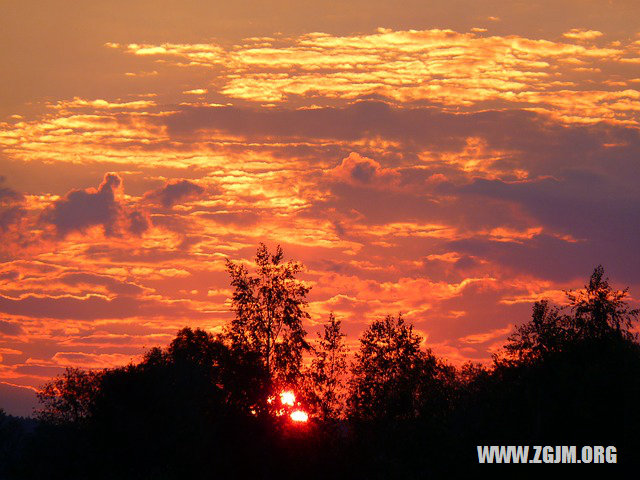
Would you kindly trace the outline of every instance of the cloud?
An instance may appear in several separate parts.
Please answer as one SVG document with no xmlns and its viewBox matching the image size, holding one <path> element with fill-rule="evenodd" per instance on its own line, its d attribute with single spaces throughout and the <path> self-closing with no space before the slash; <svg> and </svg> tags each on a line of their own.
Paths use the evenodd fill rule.
<svg viewBox="0 0 640 480">
<path fill-rule="evenodd" d="M 150 228 L 151 222 L 146 212 L 139 210 L 132 210 L 128 215 L 128 229 L 132 234 L 140 236 Z"/>
<path fill-rule="evenodd" d="M 26 210 L 24 205 L 25 200 L 23 195 L 7 187 L 1 186 L 5 179 L 0 174 L 0 232 L 6 232 L 15 227 L 26 214 Z"/>
<path fill-rule="evenodd" d="M 623 80 L 615 90 L 594 89 L 594 84 L 603 83 L 624 69 L 624 64 L 638 61 L 633 43 L 602 48 L 591 45 L 536 39 L 516 35 L 483 36 L 446 29 L 414 30 L 393 30 L 380 28 L 376 33 L 340 36 L 323 33 L 311 33 L 275 42 L 270 39 L 254 38 L 228 49 L 212 44 L 129 45 L 125 51 L 132 54 L 158 57 L 179 67 L 196 65 L 218 71 L 223 68 L 226 83 L 217 85 L 220 93 L 228 97 L 258 102 L 304 103 L 306 99 L 321 103 L 337 99 L 350 100 L 376 95 L 398 102 L 431 102 L 452 110 L 459 108 L 475 110 L 490 104 L 510 108 L 532 108 L 552 114 L 565 123 L 606 121 L 638 125 L 637 114 L 639 99 Z M 581 41 L 599 38 L 603 34 L 595 30 L 573 29 L 564 33 L 564 38 Z M 573 96 L 579 96 L 581 101 L 574 101 Z"/>
<path fill-rule="evenodd" d="M 117 234 L 119 229 L 118 225 L 121 215 L 122 208 L 116 197 L 118 190 L 122 183 L 121 177 L 114 173 L 107 173 L 98 189 L 74 190 L 70 192 L 62 199 L 54 203 L 52 207 L 43 212 L 42 221 L 54 225 L 59 236 L 63 237 L 74 231 L 83 231 L 90 227 L 97 226 L 102 226 L 106 236 L 112 236 Z"/>
<path fill-rule="evenodd" d="M 185 179 L 171 181 L 162 187 L 145 194 L 145 198 L 153 202 L 157 202 L 165 208 L 170 208 L 175 205 L 184 201 L 196 198 L 204 193 L 205 189 L 201 186 L 195 183 Z"/>
<path fill-rule="evenodd" d="M 328 176 L 336 180 L 358 185 L 382 186 L 384 188 L 388 188 L 392 182 L 396 182 L 399 178 L 399 174 L 394 170 L 381 167 L 379 163 L 372 159 L 362 156 L 353 151 L 350 155 L 342 160 L 341 164 L 332 169 L 327 172 Z"/>
<path fill-rule="evenodd" d="M 93 369 L 110 368 L 125 364 L 132 360 L 132 355 L 122 354 L 97 354 L 78 352 L 57 352 L 52 358 L 52 360 L 64 366 L 80 368 L 89 368 Z"/>
<path fill-rule="evenodd" d="M 29 294 L 17 299 L 0 295 L 0 312 L 12 315 L 41 318 L 68 320 L 72 319 L 88 321 L 102 319 L 120 319 L 136 317 L 186 317 L 191 316 L 194 318 L 204 316 L 188 306 L 187 302 L 165 302 L 153 299 L 143 299 L 130 296 L 117 296 L 113 298 L 108 298 L 102 295 L 91 294 L 80 297 L 67 295 L 54 297 L 50 296 L 39 296 Z"/>
<path fill-rule="evenodd" d="M 463 343 L 476 344 L 484 344 L 495 339 L 500 338 L 504 339 L 507 335 L 513 331 L 513 326 L 514 325 L 510 324 L 504 328 L 500 328 L 493 330 L 476 334 L 471 334 L 457 340 Z"/>
<path fill-rule="evenodd" d="M 327 144 L 347 150 L 344 154 L 375 151 L 378 155 L 417 155 L 426 150 L 434 156 L 444 151 L 452 154 L 452 161 L 467 148 L 469 155 L 477 155 L 479 148 L 496 150 L 504 163 L 508 155 L 514 163 L 506 169 L 523 168 L 537 173 L 545 168 L 561 168 L 571 161 L 577 166 L 592 159 L 633 157 L 640 154 L 640 136 L 637 129 L 623 126 L 575 124 L 567 126 L 545 114 L 522 110 L 488 110 L 481 112 L 453 113 L 426 106 L 393 106 L 383 101 L 356 101 L 346 106 L 298 110 L 282 109 L 255 109 L 235 107 L 187 107 L 166 117 L 165 121 L 169 134 L 177 141 L 190 141 L 217 136 L 232 136 L 254 141 L 261 141 L 267 148 L 276 137 L 279 145 L 302 142 L 306 145 L 322 145 L 323 151 L 327 150 Z M 489 165 L 481 158 L 467 160 L 480 160 L 484 169 Z M 381 145 L 376 148 L 375 140 Z"/>
<path fill-rule="evenodd" d="M 575 28 L 563 33 L 563 36 L 566 38 L 578 40 L 592 40 L 603 36 L 604 34 L 602 32 L 595 30 L 577 29 Z"/>
<path fill-rule="evenodd" d="M 128 102 L 112 102 L 102 99 L 88 100 L 77 97 L 70 101 L 61 101 L 52 106 L 56 109 L 85 108 L 85 107 L 100 110 L 100 109 L 137 110 L 147 109 L 156 105 L 155 101 L 144 100 L 140 100 Z"/>
<path fill-rule="evenodd" d="M 521 271 L 528 271 L 542 278 L 565 280 L 579 276 L 587 265 L 601 263 L 612 270 L 622 281 L 635 281 L 640 262 L 636 255 L 630 254 L 640 234 L 640 222 L 636 213 L 640 208 L 640 196 L 633 182 L 627 182 L 622 176 L 583 171 L 570 170 L 565 173 L 564 178 L 543 178 L 535 180 L 518 182 L 478 179 L 458 189 L 458 193 L 472 202 L 476 199 L 487 198 L 506 202 L 504 208 L 508 209 L 509 204 L 519 207 L 513 211 L 532 218 L 544 228 L 543 234 L 533 231 L 528 239 L 522 237 L 519 245 L 514 242 L 500 246 L 494 242 L 498 239 L 469 239 L 454 243 L 452 247 L 471 254 L 493 259 L 506 268 L 515 268 Z"/>
<path fill-rule="evenodd" d="M 23 329 L 18 323 L 4 320 L 0 320 L 0 334 L 11 336 L 16 336 L 23 333 Z"/>
<path fill-rule="evenodd" d="M 125 231 L 139 235 L 148 229 L 148 222 L 143 214 L 138 211 L 128 211 L 119 198 L 123 181 L 117 173 L 107 173 L 97 190 L 93 188 L 82 190 L 72 190 L 61 199 L 56 201 L 42 213 L 41 218 L 43 222 L 54 226 L 59 237 L 64 237 L 73 232 L 83 232 L 92 227 L 101 226 L 105 236 L 109 237 L 121 235 Z"/>
<path fill-rule="evenodd" d="M 201 218 L 210 219 L 220 224 L 227 225 L 233 225 L 245 227 L 251 225 L 256 225 L 262 217 L 261 213 L 254 210 L 238 210 L 236 211 L 222 211 L 202 213 L 197 214 Z"/>
<path fill-rule="evenodd" d="M 350 25 L 331 34 L 282 35 L 216 44 L 109 45 L 111 80 L 127 84 L 113 92 L 105 88 L 99 98 L 72 90 L 46 104 L 46 111 L 24 110 L 0 123 L 0 148 L 7 157 L 5 172 L 19 192 L 0 190 L 5 209 L 3 239 L 18 230 L 36 237 L 45 228 L 39 252 L 10 245 L 0 276 L 0 354 L 4 355 L 0 378 L 34 384 L 68 364 L 97 367 L 118 363 L 152 345 L 166 344 L 183 324 L 216 330 L 230 316 L 224 258 L 250 263 L 258 242 L 282 243 L 286 253 L 307 265 L 303 278 L 314 285 L 309 298 L 314 323 L 334 308 L 343 316 L 352 344 L 369 319 L 402 310 L 451 360 L 487 359 L 489 350 L 510 325 L 530 316 L 528 302 L 579 284 L 595 263 L 603 262 L 613 279 L 638 283 L 637 238 L 639 132 L 637 84 L 629 77 L 639 49 L 635 38 L 611 42 L 586 31 L 567 32 L 572 25 L 599 25 L 579 20 L 545 35 L 542 31 L 505 35 L 495 24 L 485 33 L 487 11 L 454 30 L 378 30 L 371 34 L 353 34 L 362 27 Z M 98 188 L 83 190 L 100 174 L 111 171 Z"/>
<path fill-rule="evenodd" d="M 187 90 L 182 92 L 183 94 L 194 95 L 202 95 L 207 93 L 207 89 L 200 88 L 198 89 Z"/>
<path fill-rule="evenodd" d="M 139 286 L 133 283 L 121 281 L 109 276 L 85 272 L 67 272 L 56 279 L 66 285 L 73 286 L 83 285 L 94 286 L 104 286 L 109 292 L 122 295 L 136 295 L 142 293 L 143 289 Z"/>
<path fill-rule="evenodd" d="M 0 261 L 11 259 L 19 252 L 25 252 L 34 242 L 36 236 L 30 234 L 29 229 L 29 207 L 27 199 L 24 195 L 10 188 L 3 186 L 4 177 L 0 174 L 0 236 L 2 240 L 0 242 Z"/>
<path fill-rule="evenodd" d="M 228 58 L 224 49 L 220 46 L 209 44 L 183 44 L 165 43 L 161 45 L 143 44 L 129 44 L 126 48 L 127 52 L 139 56 L 164 56 L 173 57 L 179 60 L 186 60 L 189 62 L 184 65 L 193 66 L 209 66 L 225 62 Z M 111 44 L 109 48 L 120 48 L 120 45 Z"/>
<path fill-rule="evenodd" d="M 485 260 L 496 266 L 503 274 L 508 276 L 528 274 L 537 278 L 546 279 L 558 282 L 566 282 L 583 276 L 585 271 L 591 263 L 596 264 L 601 262 L 607 265 L 611 265 L 615 252 L 606 252 L 599 246 L 593 242 L 580 242 L 576 243 L 568 242 L 551 235 L 540 234 L 525 242 L 503 242 L 486 238 L 471 238 L 455 240 L 448 243 L 447 248 L 468 254 Z M 637 269 L 639 263 L 634 261 L 633 269 Z M 619 273 L 618 267 L 615 273 Z"/>
<path fill-rule="evenodd" d="M 384 165 L 386 158 L 403 158 L 412 162 L 411 156 L 435 156 L 444 151 L 450 152 L 450 164 L 464 147 L 469 149 L 466 155 L 474 155 L 472 141 L 501 157 L 502 171 L 526 170 L 536 174 L 550 166 L 557 168 L 569 162 L 579 165 L 596 157 L 625 158 L 627 163 L 640 149 L 638 130 L 632 127 L 606 124 L 574 124 L 560 128 L 561 120 L 550 117 L 548 113 L 509 109 L 500 111 L 489 109 L 481 112 L 453 113 L 429 106 L 407 105 L 401 107 L 378 101 L 358 101 L 348 105 L 309 109 L 220 107 L 178 107 L 161 117 L 137 115 L 133 112 L 119 115 L 117 119 L 97 115 L 91 120 L 65 116 L 22 123 L 11 131 L 11 135 L 23 139 L 18 143 L 5 145 L 0 135 L 0 145 L 11 151 L 11 155 L 23 162 L 75 163 L 80 156 L 84 162 L 103 164 L 105 170 L 128 163 L 148 173 L 161 164 L 163 178 L 185 177 L 185 173 L 174 169 L 188 167 L 211 168 L 227 182 L 243 183 L 248 192 L 258 192 L 265 187 L 264 178 L 255 185 L 247 182 L 254 177 L 248 171 L 268 165 L 284 173 L 287 167 L 299 168 L 288 159 L 297 158 L 314 161 L 321 158 L 332 164 L 352 152 L 374 159 Z M 470 166 L 477 165 L 486 171 L 493 166 L 482 159 L 467 158 Z M 45 145 L 41 141 L 44 135 L 48 139 Z M 79 162 L 73 169 L 83 168 Z"/>
<path fill-rule="evenodd" d="M 640 234 L 640 222 L 634 212 L 640 211 L 640 195 L 634 185 L 628 185 L 611 175 L 604 175 L 590 172 L 568 171 L 563 179 L 545 178 L 537 180 L 518 182 L 479 179 L 461 188 L 461 191 L 520 204 L 530 214 L 534 216 L 545 225 L 572 235 L 577 239 L 599 239 L 613 242 L 630 240 Z"/>
</svg>

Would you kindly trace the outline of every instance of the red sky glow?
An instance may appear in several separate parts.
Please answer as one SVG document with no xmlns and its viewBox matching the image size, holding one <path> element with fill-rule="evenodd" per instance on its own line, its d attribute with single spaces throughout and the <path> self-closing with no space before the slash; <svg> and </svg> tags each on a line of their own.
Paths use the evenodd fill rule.
<svg viewBox="0 0 640 480">
<path fill-rule="evenodd" d="M 306 265 L 302 279 L 310 286 L 308 331 L 314 333 L 332 311 L 342 321 L 351 346 L 370 320 L 401 311 L 435 352 L 458 366 L 466 361 L 488 362 L 515 326 L 529 318 L 532 302 L 543 298 L 562 303 L 565 289 L 581 287 L 597 264 L 602 264 L 616 288 L 629 286 L 633 303 L 640 293 L 640 188 L 640 4 L 636 1 L 581 0 L 524 2 L 479 1 L 335 2 L 210 2 L 159 0 L 90 2 L 25 0 L 0 4 L 0 408 L 27 415 L 34 404 L 33 389 L 68 367 L 103 368 L 126 364 L 153 346 L 166 345 L 184 325 L 218 332 L 231 315 L 226 259 L 251 263 L 260 241 L 272 248 L 281 243 L 286 256 Z"/>
</svg>

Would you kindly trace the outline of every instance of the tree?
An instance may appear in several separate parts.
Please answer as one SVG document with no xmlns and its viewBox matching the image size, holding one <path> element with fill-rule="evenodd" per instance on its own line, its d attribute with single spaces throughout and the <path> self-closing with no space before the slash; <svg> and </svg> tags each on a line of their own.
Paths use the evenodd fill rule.
<svg viewBox="0 0 640 480">
<path fill-rule="evenodd" d="M 236 411 L 240 414 L 247 414 L 253 409 L 259 408 L 267 396 L 268 376 L 265 369 L 256 353 L 231 344 L 221 335 L 215 336 L 201 329 L 193 330 L 187 327 L 179 331 L 164 353 L 162 351 L 148 354 L 145 359 L 145 364 L 149 365 L 153 363 L 154 356 L 163 356 L 168 364 L 185 372 L 195 372 L 205 378 L 210 385 L 214 385 L 225 408 Z"/>
<path fill-rule="evenodd" d="M 303 327 L 303 321 L 308 318 L 306 296 L 310 289 L 295 277 L 303 268 L 299 263 L 291 261 L 283 263 L 284 253 L 279 245 L 274 254 L 270 254 L 266 246 L 262 243 L 256 253 L 256 275 L 251 275 L 244 265 L 227 260 L 227 269 L 231 277 L 231 284 L 234 288 L 232 304 L 235 315 L 228 330 L 228 334 L 234 344 L 258 353 L 271 377 L 274 381 L 286 384 L 296 384 L 300 378 L 303 352 L 310 348 L 305 339 L 306 332 Z"/>
<path fill-rule="evenodd" d="M 531 321 L 516 328 L 505 346 L 506 358 L 495 357 L 494 369 L 481 402 L 488 406 L 483 416 L 496 432 L 509 432 L 516 424 L 523 436 L 557 438 L 571 431 L 578 438 L 615 438 L 620 444 L 634 441 L 639 416 L 634 407 L 640 398 L 640 344 L 631 330 L 637 320 L 638 310 L 629 308 L 626 301 L 627 289 L 619 291 L 612 289 L 601 265 L 594 270 L 583 290 L 565 292 L 569 303 L 564 307 L 551 306 L 546 300 L 534 303 Z"/>
<path fill-rule="evenodd" d="M 313 349 L 314 357 L 311 364 L 309 393 L 311 397 L 311 403 L 315 405 L 322 420 L 336 419 L 341 416 L 345 399 L 344 384 L 344 377 L 347 366 L 347 348 L 344 341 L 345 334 L 341 332 L 341 320 L 336 320 L 335 315 L 331 313 L 328 321 L 323 327 L 323 334 L 318 333 L 318 345 Z"/>
<path fill-rule="evenodd" d="M 37 396 L 42 406 L 36 413 L 38 419 L 55 424 L 74 424 L 88 417 L 91 411 L 92 403 L 98 390 L 103 372 L 86 371 L 75 368 L 67 368 L 63 374 L 46 383 L 38 392 Z"/>
<path fill-rule="evenodd" d="M 550 306 L 547 300 L 534 302 L 531 321 L 516 327 L 516 331 L 508 337 L 505 349 L 509 357 L 521 362 L 531 362 L 561 351 L 577 337 L 571 326 L 571 320 L 567 315 L 563 314 L 561 308 L 554 306 Z"/>
<path fill-rule="evenodd" d="M 238 460 L 233 454 L 256 443 L 262 447 L 266 442 L 263 428 L 265 416 L 260 414 L 268 395 L 268 377 L 260 356 L 229 344 L 225 338 L 197 329 L 183 328 L 166 348 L 154 348 L 147 352 L 141 362 L 95 372 L 71 369 L 45 386 L 39 394 L 43 405 L 40 413 L 51 433 L 45 450 L 55 452 L 55 467 L 70 466 L 61 451 L 74 451 L 73 463 L 79 463 L 82 475 L 67 474 L 63 478 L 95 478 L 87 470 L 104 471 L 117 478 L 129 478 L 129 472 L 140 471 L 142 467 L 155 469 L 149 472 L 150 478 L 167 475 L 167 464 L 189 477 L 199 477 L 201 473 L 215 467 L 221 474 L 246 467 L 233 464 Z M 258 476 L 254 471 L 243 476 Z"/>
<path fill-rule="evenodd" d="M 532 317 L 529 322 L 517 327 L 515 331 L 509 338 L 504 350 L 512 360 L 529 362 L 546 358 L 551 355 L 557 354 L 581 342 L 614 339 L 636 340 L 636 335 L 630 331 L 639 314 L 639 309 L 630 309 L 625 299 L 628 293 L 628 287 L 621 291 L 613 290 L 604 274 L 604 269 L 600 264 L 594 270 L 587 285 L 580 291 L 565 291 L 569 304 L 564 308 L 549 305 L 548 301 L 544 300 L 536 302 L 533 307 Z"/>
<path fill-rule="evenodd" d="M 584 290 L 575 293 L 571 291 L 565 292 L 570 302 L 570 309 L 573 314 L 572 325 L 577 335 L 581 338 L 603 338 L 614 335 L 623 337 L 632 340 L 637 337 L 630 331 L 634 322 L 638 320 L 640 309 L 630 309 L 625 299 L 628 293 L 628 287 L 620 291 L 613 290 L 604 274 L 604 268 L 599 264 L 594 270 L 587 285 L 585 285 Z"/>
<path fill-rule="evenodd" d="M 405 322 L 401 315 L 396 318 L 389 315 L 383 319 L 373 321 L 360 339 L 360 349 L 355 356 L 350 383 L 349 410 L 355 419 L 368 420 L 400 420 L 418 417 L 432 388 L 436 386 L 443 367 L 430 350 L 423 351 L 419 348 L 423 338 L 413 332 L 413 327 Z"/>
<path fill-rule="evenodd" d="M 140 363 L 98 371 L 87 371 L 68 367 L 65 373 L 48 382 L 39 390 L 38 397 L 42 405 L 37 413 L 39 418 L 53 424 L 77 424 L 103 413 L 102 409 L 111 410 L 116 406 L 125 410 L 130 409 L 138 394 L 143 410 L 146 403 L 153 403 L 157 405 L 166 399 L 175 399 L 177 404 L 169 407 L 179 406 L 178 395 L 188 403 L 196 401 L 216 401 L 218 406 L 246 415 L 266 398 L 268 377 L 260 358 L 253 352 L 247 352 L 226 343 L 223 338 L 201 330 L 186 327 L 179 331 L 168 347 L 164 349 L 156 347 L 147 352 Z M 177 384 L 181 385 L 179 392 L 175 392 Z M 151 394 L 154 390 L 157 394 L 156 398 Z"/>
</svg>

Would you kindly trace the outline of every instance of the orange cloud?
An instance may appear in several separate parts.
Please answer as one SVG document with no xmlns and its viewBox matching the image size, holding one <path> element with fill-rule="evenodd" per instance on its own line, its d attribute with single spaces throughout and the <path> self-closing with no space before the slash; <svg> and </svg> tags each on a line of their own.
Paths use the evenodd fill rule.
<svg viewBox="0 0 640 480">
<path fill-rule="evenodd" d="M 399 179 L 399 174 L 394 170 L 384 168 L 376 161 L 353 152 L 350 155 L 342 160 L 341 164 L 332 169 L 328 170 L 327 175 L 337 180 L 359 185 L 378 186 L 382 188 L 388 188 Z"/>
<path fill-rule="evenodd" d="M 155 101 L 142 100 L 127 102 L 111 102 L 103 99 L 87 100 L 77 97 L 70 101 L 61 101 L 51 106 L 52 108 L 61 109 L 69 109 L 86 107 L 90 107 L 96 109 L 116 109 L 137 110 L 150 108 L 156 105 Z"/>
<path fill-rule="evenodd" d="M 207 89 L 204 89 L 201 88 L 197 89 L 187 90 L 182 92 L 183 94 L 196 95 L 200 95 L 205 94 L 207 93 Z"/>
<path fill-rule="evenodd" d="M 602 32 L 594 30 L 578 29 L 574 28 L 562 34 L 566 38 L 580 40 L 592 40 L 603 36 L 604 34 Z"/>
<path fill-rule="evenodd" d="M 637 54 L 633 43 L 608 48 L 513 36 L 480 37 L 473 34 L 438 29 L 398 31 L 380 29 L 375 34 L 338 37 L 322 33 L 313 33 L 290 39 L 281 39 L 277 44 L 257 38 L 228 50 L 216 45 L 193 44 L 130 45 L 126 51 L 139 55 L 166 57 L 178 65 L 198 65 L 226 69 L 227 82 L 219 87 L 221 93 L 230 97 L 261 102 L 285 102 L 295 97 L 316 99 L 352 99 L 373 94 L 382 95 L 399 102 L 428 100 L 450 107 L 471 108 L 489 102 L 535 108 L 556 114 L 559 119 L 571 123 L 581 117 L 594 121 L 618 121 L 637 124 L 637 98 L 627 104 L 603 102 L 600 95 L 629 96 L 625 91 L 585 91 L 591 80 L 580 76 L 586 67 L 604 75 L 617 69 L 620 64 L 636 61 Z M 566 39 L 582 41 L 600 38 L 602 31 L 573 29 L 563 34 Z M 574 94 L 581 96 L 582 102 L 568 106 Z M 570 67 L 575 61 L 583 64 L 580 70 Z M 567 91 L 566 86 L 576 87 Z"/>
</svg>

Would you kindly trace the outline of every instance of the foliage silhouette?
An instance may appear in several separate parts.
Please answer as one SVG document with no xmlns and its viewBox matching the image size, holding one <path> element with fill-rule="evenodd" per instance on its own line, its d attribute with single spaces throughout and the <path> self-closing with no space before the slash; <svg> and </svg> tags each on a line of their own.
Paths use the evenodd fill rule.
<svg viewBox="0 0 640 480">
<path fill-rule="evenodd" d="M 621 291 L 614 291 L 609 284 L 608 278 L 604 277 L 604 269 L 600 264 L 594 270 L 588 283 L 583 290 L 576 293 L 567 291 L 567 296 L 570 302 L 570 307 L 573 314 L 572 323 L 574 329 L 579 338 L 585 339 L 612 338 L 620 336 L 628 340 L 634 340 L 638 337 L 629 330 L 638 319 L 640 309 L 630 309 L 624 299 L 628 294 L 628 287 Z"/>
<path fill-rule="evenodd" d="M 266 246 L 262 243 L 256 253 L 256 275 L 251 275 L 245 266 L 227 260 L 227 270 L 231 278 L 231 284 L 234 288 L 232 303 L 235 316 L 228 329 L 228 334 L 234 344 L 248 351 L 254 351 L 260 355 L 267 370 L 275 382 L 285 384 L 297 384 L 300 379 L 303 353 L 310 348 L 305 339 L 306 332 L 302 322 L 310 317 L 306 310 L 306 296 L 310 290 L 303 283 L 295 278 L 302 268 L 299 263 L 291 261 L 283 263 L 284 252 L 279 245 L 274 254 L 270 254 Z"/>
<path fill-rule="evenodd" d="M 64 455 L 51 461 L 61 478 L 77 476 L 97 468 L 126 477 L 137 476 L 141 466 L 146 466 L 148 476 L 199 472 L 206 466 L 224 472 L 239 468 L 230 461 L 235 458 L 230 452 L 241 445 L 264 442 L 265 422 L 249 413 L 262 404 L 267 393 L 268 375 L 258 355 L 241 350 L 202 330 L 186 328 L 181 330 L 166 349 L 155 348 L 149 351 L 140 363 L 93 373 L 69 370 L 61 377 L 44 386 L 41 396 L 44 403 L 39 415 L 48 431 L 42 435 L 50 450 L 75 449 L 83 460 L 72 464 L 64 464 Z M 246 474 L 253 474 L 250 464 L 242 467 L 249 470 Z M 42 472 L 36 469 L 31 473 L 37 478 Z M 184 465 L 184 458 L 190 458 L 192 462 Z M 77 439 L 84 439 L 79 446 Z"/>
<path fill-rule="evenodd" d="M 583 291 L 567 292 L 568 305 L 563 308 L 551 306 L 545 301 L 534 303 L 531 321 L 517 328 L 507 341 L 504 356 L 496 356 L 489 376 L 478 376 L 472 381 L 473 389 L 467 389 L 465 406 L 468 410 L 465 420 L 476 424 L 478 432 L 488 429 L 493 431 L 497 442 L 515 438 L 523 444 L 539 444 L 546 441 L 556 444 L 603 444 L 616 445 L 628 464 L 639 457 L 634 453 L 640 445 L 637 433 L 640 426 L 640 416 L 633 406 L 640 402 L 640 346 L 631 329 L 638 316 L 637 310 L 630 309 L 625 299 L 628 290 L 614 291 L 604 276 L 604 268 L 597 266 Z"/>
<path fill-rule="evenodd" d="M 356 354 L 350 381 L 349 412 L 351 417 L 358 420 L 383 421 L 404 420 L 418 417 L 431 396 L 440 391 L 453 371 L 434 356 L 430 350 L 421 350 L 422 337 L 414 333 L 412 325 L 406 323 L 401 314 L 395 318 L 388 314 L 383 320 L 374 320 L 360 338 L 360 348 Z"/>
<path fill-rule="evenodd" d="M 522 361 L 535 361 L 564 351 L 581 342 L 588 341 L 620 339 L 635 341 L 637 336 L 630 330 L 638 319 L 639 309 L 630 309 L 625 299 L 629 289 L 618 291 L 613 290 L 604 274 L 603 266 L 598 266 L 594 270 L 584 290 L 576 292 L 567 291 L 568 306 L 563 309 L 551 305 L 545 300 L 534 303 L 532 320 L 524 325 L 517 327 L 515 332 L 509 337 L 505 349 L 509 357 Z M 570 314 L 563 313 L 563 310 L 568 310 Z"/>
<path fill-rule="evenodd" d="M 309 399 L 310 405 L 314 407 L 316 415 L 325 422 L 342 418 L 344 412 L 346 396 L 345 385 L 345 376 L 347 372 L 347 348 L 344 339 L 346 335 L 341 331 L 341 321 L 336 319 L 335 315 L 331 312 L 327 323 L 323 325 L 323 334 L 318 333 L 318 339 L 317 346 L 313 348 L 313 357 L 304 390 Z"/>
<path fill-rule="evenodd" d="M 534 302 L 531 322 L 516 327 L 516 331 L 510 335 L 504 348 L 510 358 L 518 362 L 531 362 L 559 352 L 577 340 L 577 333 L 572 329 L 571 318 L 567 315 L 563 314 L 561 309 L 556 306 L 551 306 L 547 300 Z"/>
<path fill-rule="evenodd" d="M 66 368 L 65 373 L 44 385 L 36 395 L 43 407 L 35 413 L 39 419 L 54 424 L 69 424 L 78 423 L 89 415 L 91 404 L 97 392 L 102 372 L 85 371 L 77 368 Z"/>
</svg>

